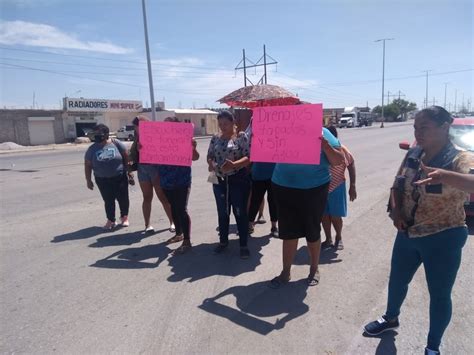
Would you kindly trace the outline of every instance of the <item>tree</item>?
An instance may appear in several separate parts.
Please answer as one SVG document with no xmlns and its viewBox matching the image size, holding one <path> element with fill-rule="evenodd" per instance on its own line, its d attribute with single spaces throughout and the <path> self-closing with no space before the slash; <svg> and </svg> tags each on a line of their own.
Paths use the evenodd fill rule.
<svg viewBox="0 0 474 355">
<path fill-rule="evenodd" d="M 413 111 L 417 109 L 416 103 L 410 102 L 406 100 L 400 99 L 393 99 L 392 104 L 397 106 L 401 115 L 402 115 L 402 120 L 406 120 L 407 113 L 411 111 Z"/>
<path fill-rule="evenodd" d="M 400 110 L 398 106 L 392 103 L 391 104 L 384 106 L 384 112 L 385 120 L 387 121 L 391 121 L 396 120 L 396 119 L 400 114 Z M 377 106 L 373 108 L 372 112 L 377 114 L 377 115 L 381 116 L 381 106 Z"/>
</svg>

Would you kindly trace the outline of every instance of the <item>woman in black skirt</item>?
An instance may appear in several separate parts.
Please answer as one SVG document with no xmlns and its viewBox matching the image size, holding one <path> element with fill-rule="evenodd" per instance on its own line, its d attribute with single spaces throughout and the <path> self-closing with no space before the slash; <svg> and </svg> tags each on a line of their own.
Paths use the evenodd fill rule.
<svg viewBox="0 0 474 355">
<path fill-rule="evenodd" d="M 272 187 L 277 205 L 279 224 L 279 235 L 283 242 L 283 269 L 279 275 L 270 281 L 270 287 L 277 288 L 291 279 L 290 273 L 291 267 L 297 248 L 299 238 L 306 238 L 310 257 L 310 268 L 307 280 L 309 286 L 318 285 L 320 277 L 318 269 L 320 250 L 320 225 L 327 199 L 330 176 L 329 169 L 330 165 L 339 165 L 343 160 L 343 156 L 339 148 L 341 143 L 324 127 L 323 130 L 320 165 L 294 164 L 277 164 L 272 177 Z"/>
</svg>

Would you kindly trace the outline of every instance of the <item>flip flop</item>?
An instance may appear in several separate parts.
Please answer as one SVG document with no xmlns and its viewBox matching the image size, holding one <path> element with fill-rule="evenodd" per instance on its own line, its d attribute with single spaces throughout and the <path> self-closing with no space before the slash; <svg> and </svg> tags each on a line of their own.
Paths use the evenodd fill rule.
<svg viewBox="0 0 474 355">
<path fill-rule="evenodd" d="M 342 240 L 336 240 L 335 245 L 334 243 L 334 248 L 337 250 L 343 250 L 344 248 L 344 246 Z"/>
<path fill-rule="evenodd" d="M 184 240 L 184 236 L 180 235 L 176 235 L 172 237 L 166 241 L 166 244 L 170 244 L 183 241 Z"/>
<path fill-rule="evenodd" d="M 329 248 L 334 246 L 332 242 L 332 241 L 325 240 L 325 241 L 321 243 L 321 248 L 324 249 Z"/>
<path fill-rule="evenodd" d="M 311 275 L 308 276 L 307 281 L 307 285 L 310 286 L 314 286 L 318 285 L 320 280 L 320 275 L 318 270 L 313 276 Z"/>
<path fill-rule="evenodd" d="M 193 245 L 182 245 L 173 251 L 173 255 L 180 255 L 184 254 L 190 250 L 191 250 L 192 246 Z"/>
<path fill-rule="evenodd" d="M 290 281 L 290 279 L 286 280 L 282 278 L 280 277 L 282 276 L 279 276 L 275 277 L 269 282 L 268 287 L 272 288 L 273 289 L 277 289 L 286 284 Z"/>
</svg>

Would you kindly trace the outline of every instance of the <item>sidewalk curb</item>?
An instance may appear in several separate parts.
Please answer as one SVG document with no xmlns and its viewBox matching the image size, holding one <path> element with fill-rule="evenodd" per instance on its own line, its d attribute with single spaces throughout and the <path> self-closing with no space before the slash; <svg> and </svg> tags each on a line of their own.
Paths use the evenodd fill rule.
<svg viewBox="0 0 474 355">
<path fill-rule="evenodd" d="M 64 145 L 56 145 L 36 147 L 32 146 L 19 149 L 4 150 L 0 150 L 0 155 L 20 153 L 42 152 L 43 151 L 63 151 L 71 149 L 83 148 L 87 148 L 92 143 L 83 143 L 79 144 L 75 142 L 74 144 Z M 197 136 L 193 139 L 199 140 L 208 139 L 212 138 L 212 135 L 208 135 L 204 136 Z"/>
<path fill-rule="evenodd" d="M 46 147 L 32 148 L 34 147 L 23 149 L 2 150 L 0 150 L 0 155 L 5 154 L 22 153 L 37 152 L 46 151 L 50 151 L 57 150 L 55 151 L 63 150 L 67 150 L 77 148 L 82 148 L 83 146 L 84 145 L 78 145 L 63 147 L 51 146 L 53 147 Z"/>
</svg>

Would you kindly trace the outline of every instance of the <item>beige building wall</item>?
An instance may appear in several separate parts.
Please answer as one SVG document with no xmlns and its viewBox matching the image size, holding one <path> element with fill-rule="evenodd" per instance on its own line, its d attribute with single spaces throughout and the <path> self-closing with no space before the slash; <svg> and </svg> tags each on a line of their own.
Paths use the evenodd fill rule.
<svg viewBox="0 0 474 355">
<path fill-rule="evenodd" d="M 190 122 L 194 124 L 194 135 L 197 136 L 212 135 L 218 133 L 218 129 L 217 118 L 218 113 L 208 110 L 178 110 L 174 110 L 177 118 L 184 122 Z"/>
<path fill-rule="evenodd" d="M 108 126 L 111 132 L 114 131 L 114 132 L 126 125 L 130 125 L 135 117 L 140 113 L 138 112 L 103 112 L 103 118 L 104 122 L 98 122 L 103 123 Z"/>
</svg>

